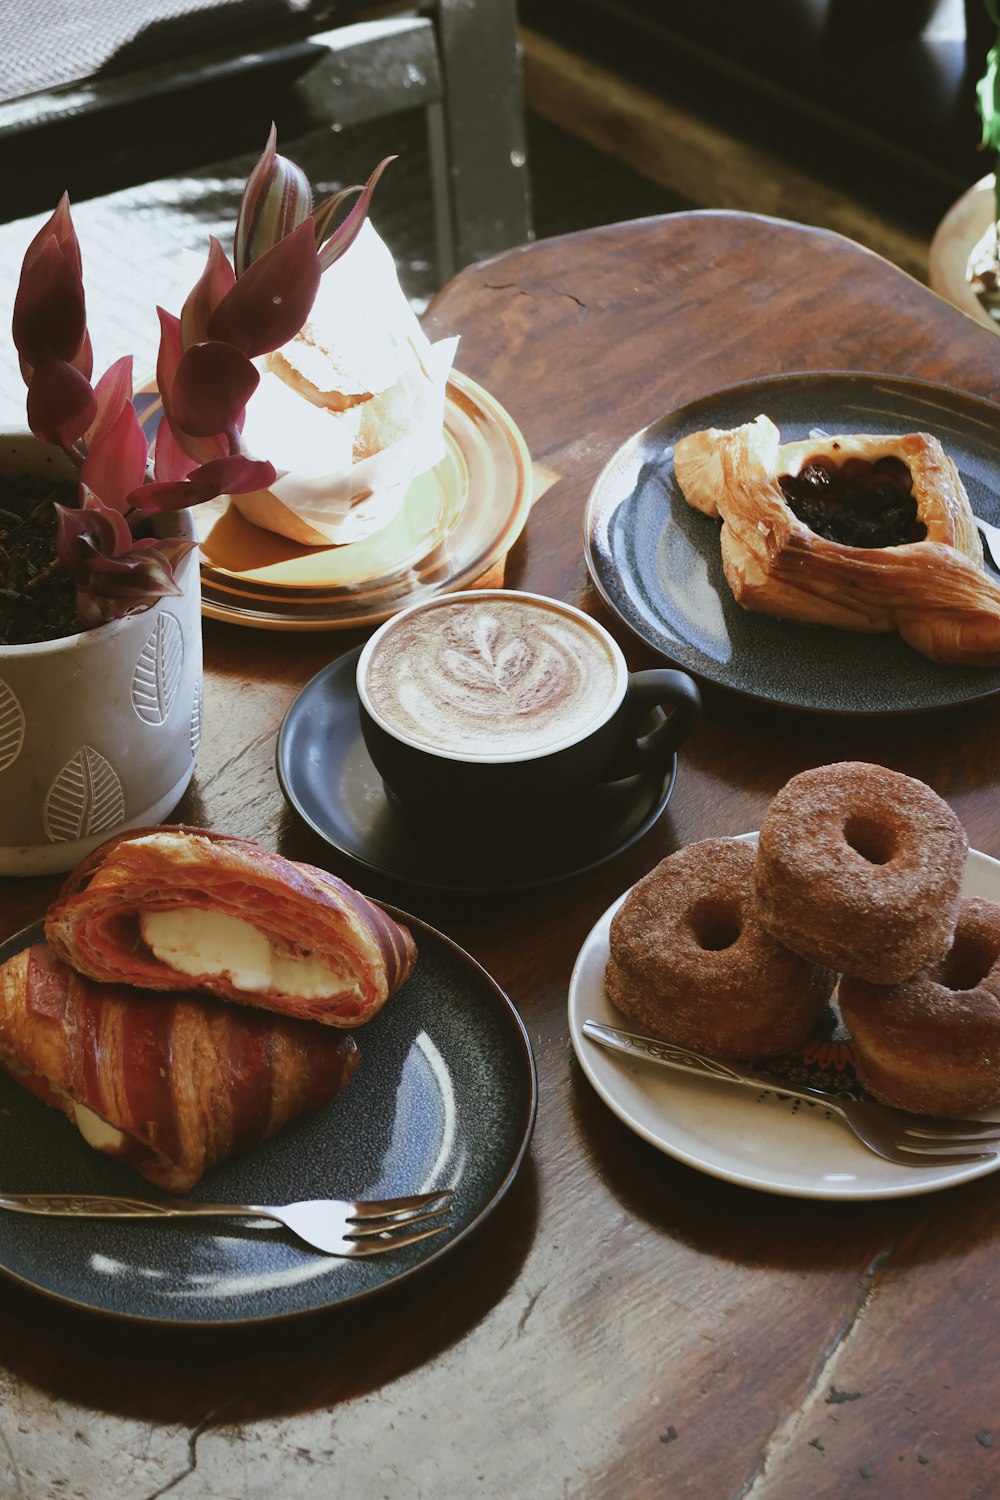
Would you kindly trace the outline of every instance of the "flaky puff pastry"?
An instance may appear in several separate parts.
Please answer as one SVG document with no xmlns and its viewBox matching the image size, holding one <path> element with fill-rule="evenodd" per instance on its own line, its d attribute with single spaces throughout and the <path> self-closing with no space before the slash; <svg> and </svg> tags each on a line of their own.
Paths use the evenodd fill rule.
<svg viewBox="0 0 1000 1500">
<path fill-rule="evenodd" d="M 724 573 L 737 601 L 744 608 L 803 623 L 866 633 L 898 632 L 913 648 L 938 663 L 1000 667 L 1000 587 L 984 572 L 982 548 L 969 500 L 956 467 L 935 437 L 917 432 L 899 436 L 843 435 L 781 444 L 779 429 L 763 414 L 754 421 L 730 430 L 708 429 L 682 438 L 675 447 L 674 472 L 687 502 L 707 515 L 722 518 L 721 547 Z M 794 515 L 782 492 L 778 477 L 796 474 L 809 458 L 820 455 L 834 460 L 898 458 L 909 468 L 918 517 L 926 528 L 926 539 L 893 547 L 867 548 L 849 546 L 818 536 Z"/>
<path fill-rule="evenodd" d="M 304 1022 L 251 1011 L 193 995 L 156 995 L 90 981 L 60 962 L 46 944 L 34 944 L 0 966 L 0 1064 L 32 1093 L 64 1112 L 93 1146 L 171 1192 L 187 1191 L 212 1166 L 255 1147 L 293 1119 L 328 1104 L 351 1080 L 359 1058 L 353 1036 Z"/>
<path fill-rule="evenodd" d="M 276 855 L 247 840 L 180 826 L 163 826 L 120 833 L 91 853 L 68 877 L 45 919 L 45 937 L 59 958 L 93 979 L 160 991 L 198 989 L 231 1001 L 335 1026 L 358 1026 L 369 1020 L 410 975 L 418 957 L 411 933 L 380 907 L 329 872 Z"/>
</svg>

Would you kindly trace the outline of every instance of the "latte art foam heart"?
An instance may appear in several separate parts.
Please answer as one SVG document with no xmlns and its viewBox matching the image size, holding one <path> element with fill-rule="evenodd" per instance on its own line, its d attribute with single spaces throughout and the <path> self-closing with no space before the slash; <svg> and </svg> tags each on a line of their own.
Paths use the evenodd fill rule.
<svg viewBox="0 0 1000 1500">
<path fill-rule="evenodd" d="M 480 601 L 441 603 L 404 617 L 385 633 L 367 668 L 366 689 L 373 708 L 398 735 L 429 748 L 468 755 L 532 753 L 573 738 L 600 719 L 617 692 L 618 663 L 599 634 L 584 621 L 540 602 L 500 596 Z"/>
</svg>

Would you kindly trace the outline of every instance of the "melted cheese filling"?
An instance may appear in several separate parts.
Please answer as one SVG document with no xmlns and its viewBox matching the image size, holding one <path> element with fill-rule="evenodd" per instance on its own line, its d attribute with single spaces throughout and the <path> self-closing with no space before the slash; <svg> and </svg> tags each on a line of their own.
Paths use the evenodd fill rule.
<svg viewBox="0 0 1000 1500">
<path fill-rule="evenodd" d="M 114 1154 L 127 1144 L 127 1136 L 81 1103 L 75 1103 L 73 1107 L 74 1121 L 81 1134 L 91 1147 L 104 1152 Z"/>
<path fill-rule="evenodd" d="M 177 909 L 141 912 L 139 919 L 141 937 L 156 958 L 174 971 L 194 977 L 207 975 L 226 978 L 240 991 L 287 994 L 306 999 L 323 999 L 343 995 L 347 989 L 356 994 L 358 985 L 345 985 L 345 977 L 310 953 L 298 953 L 270 938 L 246 921 L 231 915 L 198 909 Z"/>
</svg>

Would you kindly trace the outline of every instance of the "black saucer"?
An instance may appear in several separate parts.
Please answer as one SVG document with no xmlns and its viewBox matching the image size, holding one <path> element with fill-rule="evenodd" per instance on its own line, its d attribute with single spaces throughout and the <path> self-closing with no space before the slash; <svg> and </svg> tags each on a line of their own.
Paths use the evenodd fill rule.
<svg viewBox="0 0 1000 1500">
<path fill-rule="evenodd" d="M 290 806 L 332 848 L 369 871 L 424 888 L 483 892 L 522 890 L 556 883 L 597 867 L 637 841 L 655 822 L 667 804 L 676 776 L 676 756 L 666 775 L 650 772 L 595 789 L 588 800 L 585 817 L 561 819 L 536 830 L 537 843 L 505 852 L 472 830 L 462 838 L 419 833 L 392 802 L 368 754 L 360 729 L 355 682 L 359 647 L 331 663 L 305 685 L 287 711 L 277 739 L 276 768 L 281 789 Z"/>
</svg>

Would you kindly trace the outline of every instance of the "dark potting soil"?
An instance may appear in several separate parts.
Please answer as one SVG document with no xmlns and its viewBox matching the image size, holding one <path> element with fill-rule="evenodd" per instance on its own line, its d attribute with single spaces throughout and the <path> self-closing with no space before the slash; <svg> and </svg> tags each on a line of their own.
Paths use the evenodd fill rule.
<svg viewBox="0 0 1000 1500">
<path fill-rule="evenodd" d="M 77 486 L 71 482 L 55 483 L 40 476 L 0 477 L 0 644 L 15 645 L 52 640 L 75 633 L 81 629 L 75 606 L 74 581 L 60 572 L 52 572 L 57 524 L 56 501 L 71 508 L 78 503 Z"/>
</svg>

